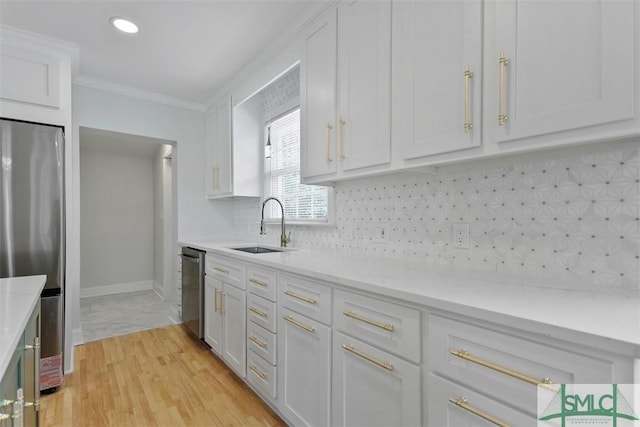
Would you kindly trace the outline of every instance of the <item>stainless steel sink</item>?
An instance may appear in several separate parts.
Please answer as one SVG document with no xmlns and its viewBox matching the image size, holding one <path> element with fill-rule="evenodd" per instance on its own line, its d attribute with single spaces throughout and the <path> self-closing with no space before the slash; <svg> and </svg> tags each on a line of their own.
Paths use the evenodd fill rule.
<svg viewBox="0 0 640 427">
<path fill-rule="evenodd" d="M 279 249 L 265 247 L 259 246 L 252 246 L 250 247 L 229 248 L 235 250 L 236 250 L 248 253 L 257 254 L 266 253 L 279 252 L 283 252 L 283 250 Z"/>
</svg>

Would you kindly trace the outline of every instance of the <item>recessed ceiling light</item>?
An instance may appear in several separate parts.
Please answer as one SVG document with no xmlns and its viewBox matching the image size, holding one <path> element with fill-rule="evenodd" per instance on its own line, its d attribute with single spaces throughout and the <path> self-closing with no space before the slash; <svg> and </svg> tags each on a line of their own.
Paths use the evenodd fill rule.
<svg viewBox="0 0 640 427">
<path fill-rule="evenodd" d="M 116 29 L 129 34 L 133 34 L 138 33 L 139 29 L 137 25 L 131 21 L 127 19 L 119 17 L 113 17 L 109 19 L 111 23 Z"/>
</svg>

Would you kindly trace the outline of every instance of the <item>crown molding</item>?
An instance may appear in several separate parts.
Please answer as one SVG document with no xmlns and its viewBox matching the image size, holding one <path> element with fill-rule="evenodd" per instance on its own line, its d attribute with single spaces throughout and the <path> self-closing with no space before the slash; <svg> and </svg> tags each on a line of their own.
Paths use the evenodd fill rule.
<svg viewBox="0 0 640 427">
<path fill-rule="evenodd" d="M 152 102 L 199 112 L 205 113 L 205 105 L 168 96 L 154 92 L 148 91 L 95 78 L 84 75 L 80 75 L 73 78 L 73 84 L 76 85 L 90 88 L 113 93 Z"/>
</svg>

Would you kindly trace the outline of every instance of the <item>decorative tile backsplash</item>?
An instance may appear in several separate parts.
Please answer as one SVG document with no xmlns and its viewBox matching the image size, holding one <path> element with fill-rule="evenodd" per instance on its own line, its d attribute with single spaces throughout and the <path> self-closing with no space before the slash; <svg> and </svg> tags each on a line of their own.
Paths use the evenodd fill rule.
<svg viewBox="0 0 640 427">
<path fill-rule="evenodd" d="M 544 285 L 575 289 L 609 288 L 613 291 L 639 291 L 640 278 L 640 141 L 581 147 L 438 168 L 431 174 L 408 172 L 336 183 L 336 223 L 332 226 L 290 226 L 295 247 L 342 249 L 392 257 L 409 257 L 430 263 L 491 273 L 518 283 L 532 283 L 531 279 Z M 234 206 L 236 232 L 241 236 L 258 240 L 259 202 L 252 200 L 237 200 Z M 468 223 L 470 227 L 470 249 L 459 249 L 452 247 L 454 223 Z M 375 243 L 374 238 L 375 226 L 387 222 L 390 230 L 388 243 Z M 267 238 L 277 245 L 278 231 L 274 225 Z"/>
</svg>

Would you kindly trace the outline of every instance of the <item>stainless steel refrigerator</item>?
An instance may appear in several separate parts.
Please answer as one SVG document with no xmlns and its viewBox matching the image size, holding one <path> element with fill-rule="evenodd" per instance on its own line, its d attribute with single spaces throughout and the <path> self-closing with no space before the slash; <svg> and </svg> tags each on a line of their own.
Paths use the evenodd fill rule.
<svg viewBox="0 0 640 427">
<path fill-rule="evenodd" d="M 65 262 L 64 157 L 64 132 L 61 127 L 4 119 L 0 119 L 0 155 L 1 159 L 0 184 L 0 278 L 33 275 L 46 275 L 47 279 L 41 298 L 41 354 L 40 373 L 41 391 L 54 391 L 63 381 L 64 308 Z"/>
</svg>

